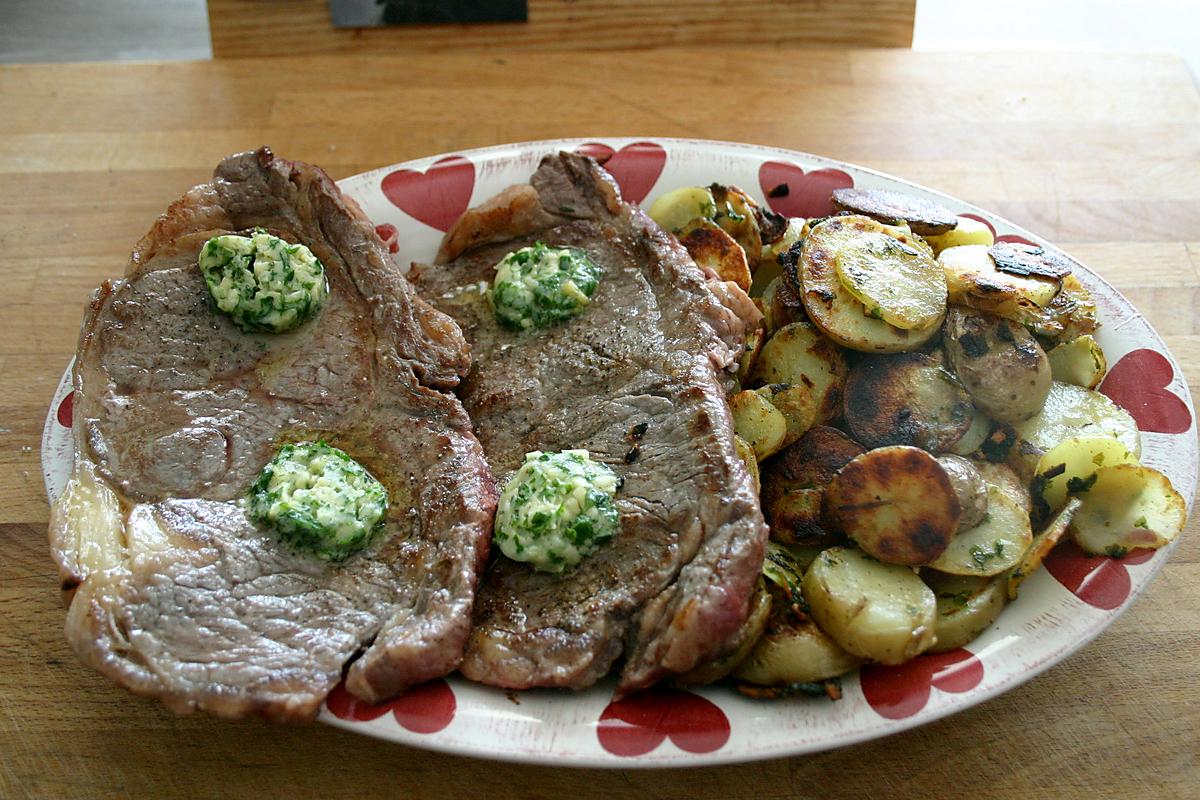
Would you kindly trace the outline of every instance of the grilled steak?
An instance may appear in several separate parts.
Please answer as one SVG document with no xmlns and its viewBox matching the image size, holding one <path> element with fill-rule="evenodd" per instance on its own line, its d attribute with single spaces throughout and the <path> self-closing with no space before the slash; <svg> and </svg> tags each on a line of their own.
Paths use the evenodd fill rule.
<svg viewBox="0 0 1200 800">
<path fill-rule="evenodd" d="M 744 347 L 745 328 L 760 315 L 741 290 L 704 276 L 680 246 L 639 210 L 622 202 L 612 181 L 591 158 L 564 154 L 545 158 L 529 185 L 514 187 L 466 214 L 447 235 L 436 266 L 414 266 L 413 280 L 428 299 L 459 322 L 472 347 L 474 364 L 459 390 L 495 475 L 504 477 L 518 467 L 527 451 L 586 448 L 625 480 L 617 499 L 621 517 L 617 539 L 562 576 L 534 571 L 526 565 L 498 557 L 483 579 L 462 671 L 468 678 L 504 687 L 586 687 L 605 674 L 621 654 L 625 656 L 619 691 L 631 691 L 720 655 L 747 616 L 749 598 L 760 570 L 767 533 L 749 475 L 735 451 L 724 382 Z M 548 329 L 516 333 L 499 327 L 483 291 L 506 252 L 536 241 L 584 249 L 605 272 L 585 314 Z"/>
<path fill-rule="evenodd" d="M 312 718 L 349 663 L 347 690 L 375 702 L 458 667 L 467 635 L 477 577 L 485 560 L 496 499 L 494 483 L 462 405 L 449 391 L 470 362 L 459 327 L 416 296 L 358 207 L 317 168 L 278 159 L 266 148 L 228 158 L 217 167 L 213 181 L 195 188 L 174 204 L 137 246 L 124 279 L 105 283 L 95 294 L 83 325 L 74 375 L 76 464 L 69 487 L 52 512 L 51 542 L 70 601 L 68 639 L 82 660 L 139 694 L 157 696 L 178 712 L 200 709 L 224 716 L 257 715 L 292 720 Z M 302 553 L 250 523 L 238 501 L 282 442 L 323 438 L 363 463 L 387 488 L 391 504 L 382 531 L 367 549 L 338 564 Z M 325 266 L 331 293 L 321 313 L 292 333 L 248 335 L 210 307 L 196 256 L 209 236 L 258 228 L 309 247 Z"/>
</svg>

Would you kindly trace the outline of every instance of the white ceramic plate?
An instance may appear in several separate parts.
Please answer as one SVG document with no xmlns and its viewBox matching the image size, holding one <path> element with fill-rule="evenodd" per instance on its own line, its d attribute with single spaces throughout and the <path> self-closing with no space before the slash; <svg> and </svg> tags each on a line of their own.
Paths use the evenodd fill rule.
<svg viewBox="0 0 1200 800">
<path fill-rule="evenodd" d="M 870 667 L 844 680 L 844 698 L 839 702 L 805 699 L 754 702 L 723 686 L 692 691 L 655 689 L 613 704 L 611 682 L 577 694 L 552 691 L 504 692 L 451 677 L 433 682 L 379 707 L 362 707 L 340 688 L 332 694 L 320 719 L 335 726 L 411 745 L 473 756 L 556 765 L 659 767 L 725 763 L 819 751 L 894 733 L 972 706 L 1034 677 L 1089 642 L 1134 600 L 1168 559 L 1171 551 L 1138 551 L 1122 561 L 1088 557 L 1066 544 L 1022 588 L 1021 595 L 993 626 L 966 649 L 923 657 L 897 668 Z M 362 205 L 403 264 L 432 258 L 443 232 L 462 211 L 510 185 L 526 181 L 543 155 L 563 149 L 610 157 L 607 164 L 627 199 L 645 204 L 672 187 L 719 182 L 739 185 L 784 215 L 813 216 L 829 213 L 829 192 L 838 186 L 887 187 L 931 198 L 959 213 L 973 215 L 992 226 L 1000 238 L 1050 244 L 1002 219 L 961 201 L 874 171 L 797 152 L 750 145 L 674 139 L 637 140 L 612 138 L 515 144 L 417 160 L 347 178 L 339 185 Z M 1133 412 L 1143 432 L 1143 461 L 1167 474 L 1190 504 L 1196 492 L 1197 450 L 1193 408 L 1183 374 L 1147 321 L 1110 285 L 1076 262 L 1078 276 L 1098 299 L 1103 326 L 1098 335 L 1112 369 L 1101 389 Z M 71 460 L 69 371 L 54 397 L 43 435 L 43 464 L 48 496 L 56 498 L 66 482 Z"/>
</svg>

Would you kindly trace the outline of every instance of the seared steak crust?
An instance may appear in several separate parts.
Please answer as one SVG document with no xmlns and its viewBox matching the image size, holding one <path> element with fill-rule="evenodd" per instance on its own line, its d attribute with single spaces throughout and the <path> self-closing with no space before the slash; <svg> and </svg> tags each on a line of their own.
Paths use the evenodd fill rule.
<svg viewBox="0 0 1200 800">
<path fill-rule="evenodd" d="M 73 590 L 67 635 L 82 660 L 136 692 L 159 697 L 178 712 L 200 709 L 224 716 L 260 715 L 287 720 L 311 719 L 348 664 L 347 689 L 371 703 L 457 668 L 467 636 L 477 576 L 485 560 L 496 496 L 493 479 L 460 402 L 447 391 L 467 369 L 470 354 L 456 324 L 415 295 L 360 210 L 316 167 L 278 159 L 267 148 L 227 158 L 212 179 L 172 205 L 137 246 L 124 279 L 103 284 L 92 300 L 81 335 L 74 376 L 76 473 L 52 517 L 51 542 L 67 590 Z M 365 464 L 390 492 L 385 528 L 366 550 L 337 565 L 296 551 L 249 523 L 238 500 L 283 441 L 324 438 Z M 196 255 L 209 236 L 257 228 L 308 246 L 326 266 L 331 296 L 317 317 L 288 335 L 249 335 L 210 308 Z"/>
<path fill-rule="evenodd" d="M 591 159 L 565 153 L 545 158 L 528 186 L 514 187 L 470 212 L 446 235 L 438 266 L 415 267 L 414 280 L 428 299 L 459 322 L 474 351 L 473 366 L 459 390 L 496 476 L 504 477 L 518 467 L 527 451 L 585 448 L 625 479 L 617 498 L 622 526 L 616 540 L 562 576 L 536 572 L 527 566 L 498 557 L 487 572 L 476 603 L 475 624 L 461 670 L 470 679 L 505 687 L 557 686 L 579 689 L 594 683 L 624 653 L 620 691 L 632 691 L 719 655 L 744 620 L 762 559 L 766 530 L 748 473 L 735 452 L 724 384 L 743 347 L 746 326 L 757 322 L 757 311 L 741 291 L 704 276 L 681 247 L 638 210 L 622 202 L 611 179 Z M 515 333 L 499 328 L 483 293 L 498 261 L 509 251 L 536 241 L 584 249 L 605 272 L 586 312 L 566 323 L 545 330 Z"/>
</svg>

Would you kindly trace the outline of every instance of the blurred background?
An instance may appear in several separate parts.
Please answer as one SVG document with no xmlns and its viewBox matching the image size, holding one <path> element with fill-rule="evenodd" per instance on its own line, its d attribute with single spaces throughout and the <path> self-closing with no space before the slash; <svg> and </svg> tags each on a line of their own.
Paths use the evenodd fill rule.
<svg viewBox="0 0 1200 800">
<path fill-rule="evenodd" d="M 909 46 L 919 50 L 1076 50 L 1173 51 L 1185 57 L 1194 76 L 1200 75 L 1200 2 L 1193 0 L 1063 0 L 846 0 L 836 4 L 815 0 L 766 3 L 743 0 L 529 0 L 527 23 L 503 23 L 506 41 L 558 49 L 568 45 L 601 48 L 681 44 L 681 26 L 656 27 L 644 24 L 647 6 L 674 6 L 689 16 L 697 35 L 705 35 L 704 19 L 721 19 L 723 31 L 740 31 L 746 42 L 762 36 L 778 44 Z M 303 34 L 308 52 L 378 51 L 431 46 L 480 46 L 480 39 L 465 35 L 459 43 L 447 38 L 463 27 L 408 26 L 406 30 L 334 29 L 332 19 L 340 13 L 342 22 L 385 5 L 377 0 L 343 0 L 333 15 L 324 0 L 0 0 L 0 62 L 135 60 L 186 60 L 278 54 L 280 29 Z M 475 5 L 509 14 L 524 3 L 403 3 L 440 9 Z M 537 32 L 576 24 L 589 34 L 582 41 L 553 36 L 537 37 Z M 637 25 L 592 27 L 601 15 L 611 20 L 640 21 Z M 780 32 L 769 22 L 786 18 L 792 28 Z M 732 17 L 742 17 L 738 25 L 728 25 Z"/>
</svg>

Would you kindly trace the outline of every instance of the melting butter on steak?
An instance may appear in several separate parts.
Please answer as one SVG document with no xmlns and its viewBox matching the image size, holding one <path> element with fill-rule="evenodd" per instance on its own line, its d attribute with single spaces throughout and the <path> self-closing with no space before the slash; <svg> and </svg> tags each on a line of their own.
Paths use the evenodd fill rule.
<svg viewBox="0 0 1200 800">
<path fill-rule="evenodd" d="M 205 710 L 223 716 L 259 715 L 286 720 L 310 719 L 350 663 L 345 685 L 352 694 L 372 703 L 456 668 L 462 658 L 479 570 L 485 561 L 496 500 L 495 484 L 460 402 L 447 391 L 467 369 L 470 354 L 456 324 L 416 296 L 358 207 L 318 168 L 277 158 L 267 148 L 227 158 L 211 180 L 174 203 L 136 248 L 124 279 L 105 283 L 94 296 L 82 329 L 74 375 L 76 466 L 66 492 L 53 508 L 50 539 L 70 602 L 66 635 L 82 660 L 136 693 L 158 697 L 177 711 Z M 337 564 L 297 551 L 249 521 L 239 500 L 282 442 L 321 438 L 348 452 L 384 483 L 391 500 L 384 528 L 365 550 Z M 331 291 L 321 312 L 289 334 L 248 334 L 210 307 L 196 255 L 209 237 L 258 228 L 310 248 L 326 267 Z"/>
<path fill-rule="evenodd" d="M 559 686 L 579 689 L 594 683 L 624 654 L 619 690 L 629 692 L 723 654 L 745 619 L 762 562 L 767 532 L 750 478 L 735 451 L 725 383 L 743 348 L 745 332 L 760 316 L 745 294 L 702 273 L 683 248 L 640 211 L 621 201 L 612 179 L 590 158 L 563 153 L 545 158 L 529 184 L 511 188 L 462 217 L 445 237 L 437 266 L 415 266 L 414 281 L 428 299 L 459 322 L 473 350 L 473 365 L 459 391 L 497 477 L 519 468 L 526 452 L 583 448 L 625 480 L 616 497 L 621 527 L 615 539 L 560 576 L 499 557 L 485 576 L 476 602 L 475 623 L 461 670 L 470 679 L 505 687 Z M 504 254 L 535 242 L 582 249 L 605 271 L 584 313 L 546 329 L 513 332 L 499 325 L 483 291 Z"/>
</svg>

